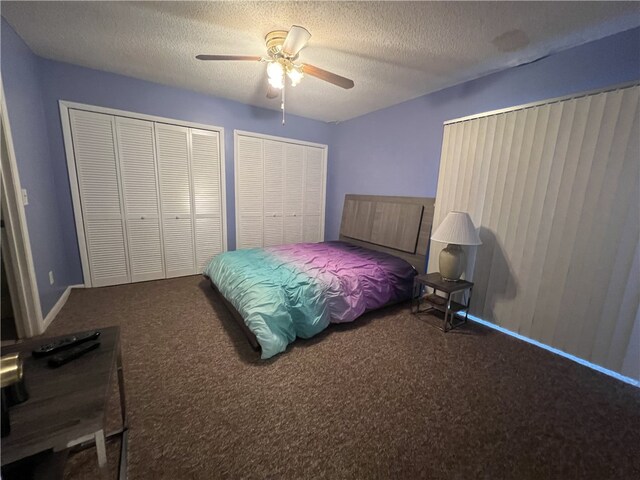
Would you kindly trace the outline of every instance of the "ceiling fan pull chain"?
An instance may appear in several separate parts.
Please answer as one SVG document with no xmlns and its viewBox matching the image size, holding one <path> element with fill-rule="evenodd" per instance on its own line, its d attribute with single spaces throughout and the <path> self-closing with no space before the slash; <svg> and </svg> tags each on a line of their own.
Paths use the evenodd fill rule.
<svg viewBox="0 0 640 480">
<path fill-rule="evenodd" d="M 285 123 L 285 100 L 286 80 L 286 76 L 283 81 L 282 96 L 281 108 L 282 110 L 282 124 L 284 127 Z"/>
</svg>

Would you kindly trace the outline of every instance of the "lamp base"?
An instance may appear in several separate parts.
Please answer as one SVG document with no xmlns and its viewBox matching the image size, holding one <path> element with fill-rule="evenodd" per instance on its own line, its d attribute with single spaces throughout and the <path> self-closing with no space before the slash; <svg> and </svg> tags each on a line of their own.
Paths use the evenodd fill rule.
<svg viewBox="0 0 640 480">
<path fill-rule="evenodd" d="M 446 282 L 460 282 L 461 280 L 460 278 L 456 279 L 453 279 L 447 278 L 441 275 L 441 279 Z"/>
<path fill-rule="evenodd" d="M 439 259 L 439 266 L 440 274 L 443 280 L 453 282 L 458 281 L 464 271 L 466 262 L 466 256 L 464 250 L 458 244 L 448 244 L 448 246 L 440 252 Z"/>
</svg>

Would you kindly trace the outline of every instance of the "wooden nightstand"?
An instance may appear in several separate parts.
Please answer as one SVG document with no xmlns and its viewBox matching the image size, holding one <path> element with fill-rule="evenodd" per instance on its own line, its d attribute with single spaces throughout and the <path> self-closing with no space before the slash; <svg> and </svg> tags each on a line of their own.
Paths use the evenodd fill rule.
<svg viewBox="0 0 640 480">
<path fill-rule="evenodd" d="M 469 306 L 471 301 L 471 296 L 474 284 L 465 280 L 453 281 L 444 281 L 439 273 L 431 273 L 429 274 L 424 274 L 414 277 L 412 302 L 411 307 L 412 313 L 418 314 L 423 313 L 428 313 L 434 310 L 444 313 L 444 321 L 442 329 L 445 333 L 449 330 L 457 327 L 467 322 Z M 452 295 L 456 293 L 460 293 L 469 290 L 469 296 L 466 304 L 456 302 L 451 299 Z M 434 292 L 424 295 L 423 294 L 424 287 L 430 287 Z M 427 308 L 421 311 L 420 307 L 423 302 L 427 304 Z M 443 292 L 446 296 L 437 295 L 437 292 Z M 464 310 L 464 317 L 460 314 Z"/>
</svg>

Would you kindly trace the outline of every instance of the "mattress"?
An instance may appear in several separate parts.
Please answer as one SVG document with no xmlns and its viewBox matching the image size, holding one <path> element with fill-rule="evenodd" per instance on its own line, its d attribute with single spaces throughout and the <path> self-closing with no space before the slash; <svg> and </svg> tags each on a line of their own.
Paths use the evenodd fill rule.
<svg viewBox="0 0 640 480">
<path fill-rule="evenodd" d="M 241 250 L 223 253 L 213 258 L 204 271 L 221 293 L 237 310 L 260 345 L 262 359 L 269 358 L 285 350 L 297 337 L 310 338 L 325 329 L 331 323 L 351 322 L 366 312 L 393 303 L 409 299 L 411 295 L 413 278 L 417 273 L 413 267 L 403 259 L 343 242 L 324 242 L 292 244 L 266 248 Z"/>
</svg>

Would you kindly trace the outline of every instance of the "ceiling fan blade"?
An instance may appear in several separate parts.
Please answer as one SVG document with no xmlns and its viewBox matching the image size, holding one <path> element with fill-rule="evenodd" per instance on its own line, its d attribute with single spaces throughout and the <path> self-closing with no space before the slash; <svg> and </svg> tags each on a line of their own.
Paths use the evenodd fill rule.
<svg viewBox="0 0 640 480">
<path fill-rule="evenodd" d="M 287 35 L 282 46 L 282 51 L 287 55 L 291 57 L 296 56 L 301 49 L 306 45 L 311 36 L 311 34 L 304 28 L 293 24 Z"/>
<path fill-rule="evenodd" d="M 267 94 L 266 92 L 266 97 L 269 99 L 278 98 L 276 97 L 280 96 L 281 91 L 280 90 L 275 88 L 270 85 L 268 85 Z"/>
<path fill-rule="evenodd" d="M 236 55 L 201 55 L 196 56 L 197 59 L 202 60 L 214 60 L 235 61 L 259 61 L 263 58 L 260 56 Z"/>
<path fill-rule="evenodd" d="M 353 80 L 347 78 L 308 64 L 302 64 L 303 69 L 303 73 L 320 79 L 346 89 L 354 88 L 354 84 Z"/>
</svg>

